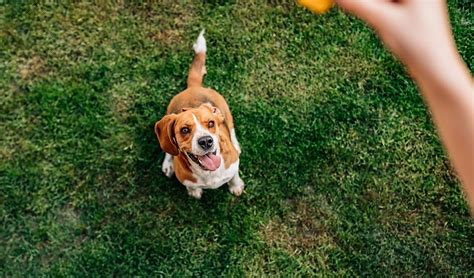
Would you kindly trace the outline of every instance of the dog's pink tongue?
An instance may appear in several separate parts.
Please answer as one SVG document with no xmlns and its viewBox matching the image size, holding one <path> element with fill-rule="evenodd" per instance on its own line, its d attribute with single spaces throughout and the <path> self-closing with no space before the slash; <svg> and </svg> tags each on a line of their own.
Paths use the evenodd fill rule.
<svg viewBox="0 0 474 278">
<path fill-rule="evenodd" d="M 221 158 L 218 156 L 210 153 L 202 156 L 199 156 L 199 159 L 201 163 L 206 169 L 206 170 L 213 171 L 220 167 L 221 162 Z"/>
</svg>

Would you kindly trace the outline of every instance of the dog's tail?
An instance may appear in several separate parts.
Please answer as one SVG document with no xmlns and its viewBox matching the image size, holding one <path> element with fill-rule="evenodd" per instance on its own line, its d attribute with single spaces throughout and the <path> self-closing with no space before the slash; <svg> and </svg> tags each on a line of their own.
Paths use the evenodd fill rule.
<svg viewBox="0 0 474 278">
<path fill-rule="evenodd" d="M 189 71 L 187 82 L 187 87 L 201 86 L 203 81 L 203 76 L 207 73 L 205 65 L 206 52 L 207 48 L 206 45 L 206 41 L 204 37 L 204 30 L 202 30 L 199 35 L 193 47 L 195 54 L 194 58 Z"/>
</svg>

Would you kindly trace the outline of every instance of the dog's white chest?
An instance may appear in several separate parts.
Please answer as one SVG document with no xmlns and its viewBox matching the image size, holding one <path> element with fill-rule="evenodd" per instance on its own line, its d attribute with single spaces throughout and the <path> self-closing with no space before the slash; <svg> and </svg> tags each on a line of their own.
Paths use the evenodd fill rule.
<svg viewBox="0 0 474 278">
<path fill-rule="evenodd" d="M 185 186 L 193 188 L 210 189 L 214 189 L 219 187 L 228 182 L 238 173 L 239 165 L 239 160 L 230 165 L 230 167 L 226 169 L 223 162 L 217 170 L 211 172 L 209 171 L 205 171 L 197 167 L 192 167 L 193 175 L 196 179 L 196 182 L 192 182 L 187 180 L 183 182 Z"/>
</svg>

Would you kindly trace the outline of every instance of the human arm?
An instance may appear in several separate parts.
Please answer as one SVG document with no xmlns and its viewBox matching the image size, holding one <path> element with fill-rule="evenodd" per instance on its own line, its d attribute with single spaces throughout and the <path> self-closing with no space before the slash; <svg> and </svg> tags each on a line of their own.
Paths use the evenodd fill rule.
<svg viewBox="0 0 474 278">
<path fill-rule="evenodd" d="M 435 124 L 454 167 L 458 174 L 471 209 L 471 214 L 474 215 L 474 83 L 471 74 L 457 51 L 450 27 L 445 0 L 401 0 L 397 1 L 383 0 L 337 0 L 337 5 L 361 18 L 374 28 L 385 44 L 405 65 L 417 84 L 432 114 Z"/>
</svg>

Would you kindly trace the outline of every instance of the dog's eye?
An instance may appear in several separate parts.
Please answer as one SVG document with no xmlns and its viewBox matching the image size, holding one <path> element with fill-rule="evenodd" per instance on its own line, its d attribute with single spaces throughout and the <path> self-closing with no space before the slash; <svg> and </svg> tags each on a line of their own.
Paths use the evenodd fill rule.
<svg viewBox="0 0 474 278">
<path fill-rule="evenodd" d="M 211 128 L 215 126 L 215 122 L 213 121 L 209 121 L 208 124 L 208 128 Z"/>
<path fill-rule="evenodd" d="M 182 129 L 180 130 L 183 135 L 184 133 L 184 135 L 189 133 L 190 131 L 190 129 L 186 127 L 182 127 L 184 128 L 180 128 Z"/>
</svg>

